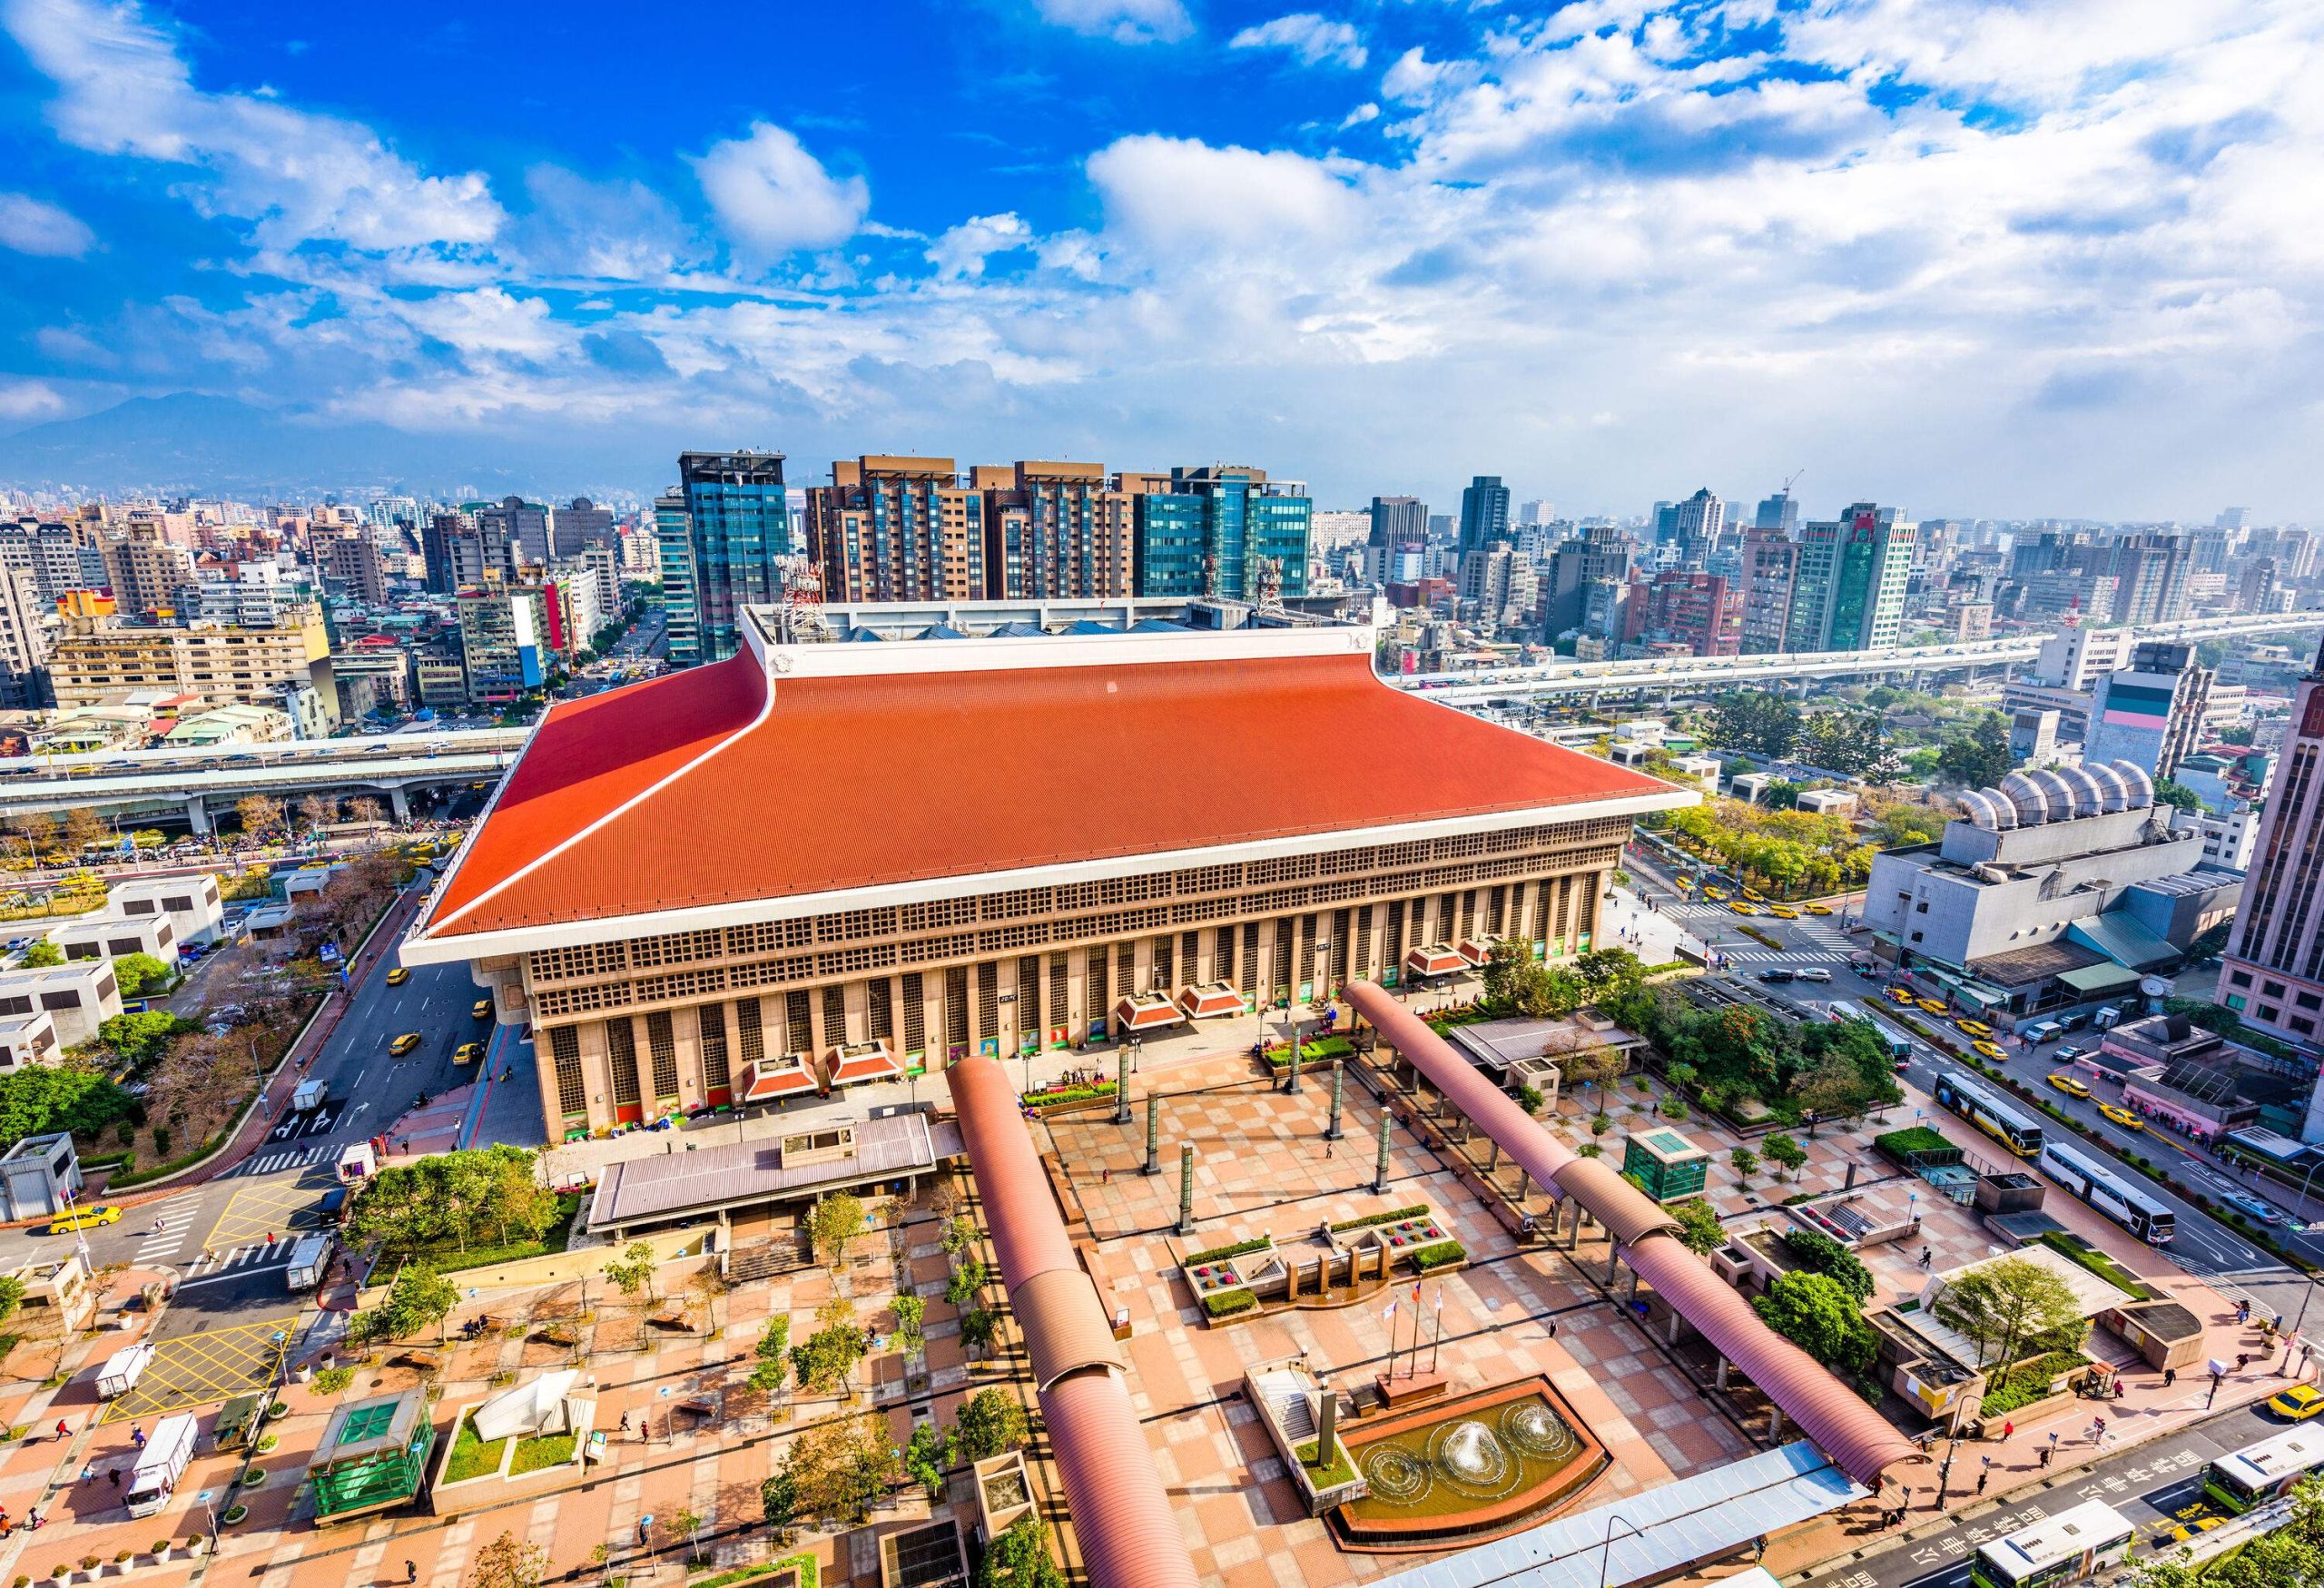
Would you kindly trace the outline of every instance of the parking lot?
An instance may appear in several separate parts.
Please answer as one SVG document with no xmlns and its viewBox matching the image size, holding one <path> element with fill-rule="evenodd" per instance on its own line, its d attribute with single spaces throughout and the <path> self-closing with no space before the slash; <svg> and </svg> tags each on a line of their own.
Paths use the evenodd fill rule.
<svg viewBox="0 0 2324 1588">
<path fill-rule="evenodd" d="M 130 1392 L 106 1404 L 101 1422 L 148 1419 L 274 1386 L 296 1320 L 296 1315 L 203 1333 L 182 1336 L 155 1343 L 153 1357 Z"/>
</svg>

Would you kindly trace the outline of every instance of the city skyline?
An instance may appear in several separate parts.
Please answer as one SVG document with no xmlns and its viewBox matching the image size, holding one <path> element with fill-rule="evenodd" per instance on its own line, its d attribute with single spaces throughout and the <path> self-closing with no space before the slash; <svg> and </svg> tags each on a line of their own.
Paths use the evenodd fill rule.
<svg viewBox="0 0 2324 1588">
<path fill-rule="evenodd" d="M 1754 500 L 1800 468 L 1812 511 L 1874 497 L 1929 515 L 2202 520 L 2230 501 L 2272 521 L 2304 518 L 2299 387 L 2315 286 L 2289 193 L 2312 186 L 2316 24 L 2291 7 L 1989 10 L 1567 8 L 1553 20 L 1361 9 L 1326 15 L 1151 0 L 1040 0 L 962 14 L 784 15 L 790 59 L 841 58 L 872 30 L 884 42 L 881 98 L 845 73 L 794 72 L 773 88 L 707 84 L 645 20 L 610 14 L 566 33 L 418 8 L 397 22 L 14 0 L 0 8 L 5 332 L 0 458 L 11 476 L 54 442 L 81 459 L 150 456 L 156 429 L 189 433 L 179 485 L 197 486 L 202 437 L 248 431 L 245 450 L 333 456 L 347 473 L 647 495 L 683 447 L 764 447 L 811 459 L 884 448 L 998 456 L 1031 433 L 1050 457 L 1269 459 L 1328 507 L 1410 492 L 1446 512 L 1480 471 L 1582 512 L 1635 513 L 1709 479 Z M 464 59 L 526 62 L 514 93 L 414 93 Z M 206 419 L 117 403 L 212 399 Z"/>
</svg>

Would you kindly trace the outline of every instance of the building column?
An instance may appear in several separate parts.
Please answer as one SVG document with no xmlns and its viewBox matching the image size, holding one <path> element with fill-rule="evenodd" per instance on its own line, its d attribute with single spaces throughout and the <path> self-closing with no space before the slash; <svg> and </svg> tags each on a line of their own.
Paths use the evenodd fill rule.
<svg viewBox="0 0 2324 1588">
<path fill-rule="evenodd" d="M 204 796 L 198 792 L 186 795 L 185 809 L 190 833 L 197 836 L 209 836 L 212 829 L 206 809 Z"/>
<path fill-rule="evenodd" d="M 410 809 L 406 785 L 400 782 L 385 785 L 395 822 L 399 824 L 408 824 L 410 819 Z"/>
</svg>

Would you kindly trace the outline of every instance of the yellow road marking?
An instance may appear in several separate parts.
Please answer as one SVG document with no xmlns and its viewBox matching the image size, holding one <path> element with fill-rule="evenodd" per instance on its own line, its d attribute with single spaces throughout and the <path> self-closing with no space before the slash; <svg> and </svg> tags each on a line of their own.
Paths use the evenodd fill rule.
<svg viewBox="0 0 2324 1588">
<path fill-rule="evenodd" d="M 297 1319 L 294 1316 L 172 1338 L 155 1343 L 154 1356 L 132 1392 L 106 1404 L 102 1422 L 153 1417 L 272 1386 Z"/>
<path fill-rule="evenodd" d="M 311 1226 L 320 1188 L 302 1176 L 299 1180 L 279 1184 L 254 1185 L 237 1190 L 204 1242 L 205 1248 L 231 1247 L 273 1233 Z"/>
</svg>

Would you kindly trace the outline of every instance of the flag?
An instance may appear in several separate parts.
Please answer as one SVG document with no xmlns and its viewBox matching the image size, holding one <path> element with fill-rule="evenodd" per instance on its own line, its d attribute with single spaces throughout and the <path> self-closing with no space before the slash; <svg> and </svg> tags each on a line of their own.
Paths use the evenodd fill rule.
<svg viewBox="0 0 2324 1588">
<path fill-rule="evenodd" d="M 1422 1287 L 1421 1281 L 1415 1280 L 1413 1293 L 1416 1305 L 1421 1298 Z"/>
<path fill-rule="evenodd" d="M 1392 1321 L 1397 1309 L 1398 1303 L 1392 1299 L 1383 1314 L 1384 1321 Z"/>
<path fill-rule="evenodd" d="M 1436 1312 L 1441 1313 L 1443 1304 L 1443 1295 L 1441 1289 L 1435 1298 L 1434 1308 Z"/>
</svg>

